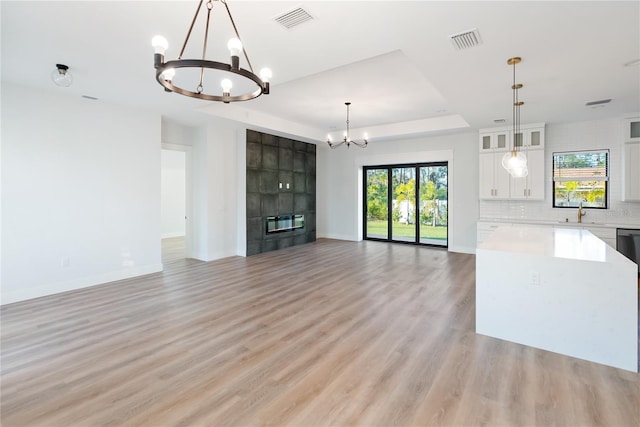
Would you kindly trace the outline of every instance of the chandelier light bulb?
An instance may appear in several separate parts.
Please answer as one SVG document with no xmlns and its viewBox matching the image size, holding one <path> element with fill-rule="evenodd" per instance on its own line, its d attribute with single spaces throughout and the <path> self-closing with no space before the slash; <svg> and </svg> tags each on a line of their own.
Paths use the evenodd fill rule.
<svg viewBox="0 0 640 427">
<path fill-rule="evenodd" d="M 232 57 L 233 56 L 239 56 L 239 55 L 243 48 L 242 43 L 238 38 L 231 38 L 228 42 L 227 46 L 230 51 Z"/>
<path fill-rule="evenodd" d="M 233 86 L 232 81 L 229 79 L 223 79 L 221 82 L 221 86 L 223 90 L 223 93 L 228 94 L 229 94 L 231 89 Z"/>
<path fill-rule="evenodd" d="M 239 63 L 239 55 L 242 50 L 242 45 L 241 41 L 237 38 L 233 38 L 228 41 L 227 47 L 230 51 L 231 59 L 231 70 L 237 70 L 240 68 Z"/>
<path fill-rule="evenodd" d="M 272 77 L 272 72 L 270 68 L 265 68 L 262 68 L 260 72 L 260 76 L 263 82 L 268 83 Z"/>
<path fill-rule="evenodd" d="M 171 68 L 167 68 L 162 74 L 162 75 L 165 80 L 172 81 L 173 77 L 174 77 L 176 72 L 175 69 Z"/>
<path fill-rule="evenodd" d="M 168 42 L 166 38 L 160 35 L 157 35 L 152 38 L 152 42 L 151 43 L 154 49 L 154 53 L 164 55 L 166 50 L 168 47 Z"/>
</svg>

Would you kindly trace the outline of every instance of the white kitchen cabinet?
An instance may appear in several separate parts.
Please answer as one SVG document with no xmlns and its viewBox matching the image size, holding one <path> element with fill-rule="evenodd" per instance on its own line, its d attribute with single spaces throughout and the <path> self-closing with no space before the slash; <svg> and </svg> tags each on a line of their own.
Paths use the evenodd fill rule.
<svg viewBox="0 0 640 427">
<path fill-rule="evenodd" d="M 527 158 L 528 175 L 523 178 L 518 178 L 510 177 L 510 198 L 522 200 L 544 200 L 545 194 L 545 188 L 544 150 L 525 150 L 525 154 Z"/>
<path fill-rule="evenodd" d="M 540 149 L 544 149 L 544 124 L 536 124 L 532 125 L 522 126 L 520 130 L 521 132 L 515 134 L 514 141 L 514 146 L 520 148 Z"/>
<path fill-rule="evenodd" d="M 628 118 L 623 121 L 624 129 L 623 128 L 624 138 L 624 142 L 640 142 L 640 117 L 634 117 L 632 118 Z"/>
<path fill-rule="evenodd" d="M 544 127 L 544 123 L 522 125 L 514 140 L 513 131 L 508 127 L 481 129 L 479 135 L 479 199 L 484 200 L 544 200 L 545 189 L 544 184 Z M 519 149 L 524 151 L 528 161 L 528 170 L 529 176 L 525 178 L 512 178 L 502 166 L 502 156 L 514 148 L 514 143 Z"/>
<path fill-rule="evenodd" d="M 623 174 L 624 176 L 623 184 L 624 182 L 623 201 L 640 201 L 640 142 L 628 142 L 624 144 Z"/>
<path fill-rule="evenodd" d="M 480 153 L 489 152 L 497 152 L 495 151 L 505 152 L 509 150 L 511 146 L 511 132 L 507 130 L 498 131 L 482 132 L 480 133 L 479 148 Z"/>
<path fill-rule="evenodd" d="M 479 195 L 480 199 L 509 199 L 510 195 L 510 176 L 506 170 L 502 167 L 501 160 L 504 153 L 500 152 L 488 153 L 481 153 L 479 156 Z"/>
</svg>

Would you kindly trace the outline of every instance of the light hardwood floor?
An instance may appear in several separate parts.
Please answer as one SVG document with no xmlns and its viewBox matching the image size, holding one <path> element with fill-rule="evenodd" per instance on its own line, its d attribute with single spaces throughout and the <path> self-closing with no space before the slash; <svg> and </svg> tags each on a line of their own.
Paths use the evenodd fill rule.
<svg viewBox="0 0 640 427">
<path fill-rule="evenodd" d="M 162 239 L 162 260 L 163 264 L 173 261 L 177 260 L 184 259 L 186 255 L 185 244 L 185 237 L 173 237 L 171 238 L 166 238 Z"/>
<path fill-rule="evenodd" d="M 640 375 L 475 334 L 475 256 L 428 248 L 372 242 L 323 241 L 245 258 L 234 257 L 208 263 L 182 259 L 167 261 L 165 272 L 1 307 L 2 371 L 1 426 L 192 426 L 339 426 L 514 425 L 640 426 Z"/>
</svg>

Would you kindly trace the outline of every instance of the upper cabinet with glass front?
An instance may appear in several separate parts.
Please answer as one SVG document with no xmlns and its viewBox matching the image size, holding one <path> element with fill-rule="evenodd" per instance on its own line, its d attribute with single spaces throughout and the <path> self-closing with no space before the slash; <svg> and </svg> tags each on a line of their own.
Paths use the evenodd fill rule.
<svg viewBox="0 0 640 427">
<path fill-rule="evenodd" d="M 640 142 L 640 117 L 635 117 L 633 118 L 628 118 L 624 120 L 624 130 L 623 128 L 624 136 L 624 142 Z"/>
<path fill-rule="evenodd" d="M 490 131 L 481 131 L 479 142 L 479 152 L 492 152 L 499 151 L 504 152 L 511 149 L 511 132 L 508 130 L 494 130 Z"/>
<path fill-rule="evenodd" d="M 545 131 L 545 123 L 536 123 L 532 124 L 521 125 L 519 131 L 514 134 L 511 127 L 489 128 L 480 130 L 479 139 L 479 152 L 511 151 L 514 147 L 520 148 L 533 149 L 544 149 Z"/>
<path fill-rule="evenodd" d="M 544 148 L 544 124 L 538 124 L 534 125 L 521 126 L 520 132 L 515 134 L 514 139 L 514 145 L 519 148 L 542 149 Z"/>
<path fill-rule="evenodd" d="M 479 136 L 479 196 L 480 200 L 503 199 L 509 199 L 544 200 L 544 158 L 545 123 L 521 125 L 519 131 L 514 134 L 511 127 L 480 129 Z M 504 153 L 515 149 L 525 154 L 528 160 L 529 175 L 524 178 L 512 178 L 502 165 Z"/>
</svg>

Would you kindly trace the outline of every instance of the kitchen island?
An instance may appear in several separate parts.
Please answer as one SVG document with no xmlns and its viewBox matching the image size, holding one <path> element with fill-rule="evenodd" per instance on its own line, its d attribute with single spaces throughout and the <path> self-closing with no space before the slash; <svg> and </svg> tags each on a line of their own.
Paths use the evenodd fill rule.
<svg viewBox="0 0 640 427">
<path fill-rule="evenodd" d="M 476 250 L 476 332 L 482 334 L 631 371 L 638 372 L 638 280 L 637 265 L 586 230 L 513 225 L 497 228 Z"/>
</svg>

